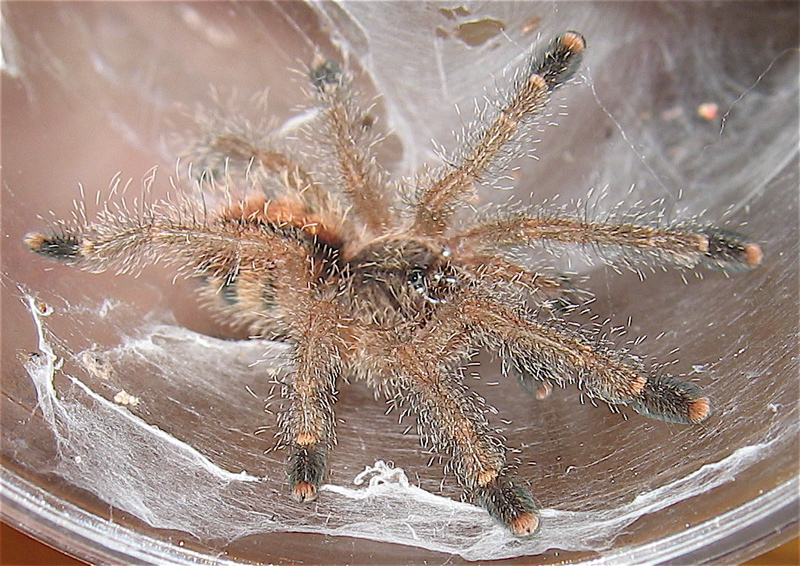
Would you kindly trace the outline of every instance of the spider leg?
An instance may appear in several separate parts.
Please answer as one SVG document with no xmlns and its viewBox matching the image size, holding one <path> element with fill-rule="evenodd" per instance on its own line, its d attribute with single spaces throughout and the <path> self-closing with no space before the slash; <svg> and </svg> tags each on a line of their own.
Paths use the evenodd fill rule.
<svg viewBox="0 0 800 566">
<path fill-rule="evenodd" d="M 649 257 L 687 267 L 693 267 L 700 264 L 731 271 L 753 268 L 760 264 L 763 254 L 759 245 L 736 233 L 711 227 L 697 230 L 661 228 L 622 223 L 593 222 L 567 218 L 520 215 L 515 217 L 486 222 L 469 229 L 451 239 L 451 245 L 454 250 L 461 248 L 489 252 L 503 247 L 544 241 L 593 246 L 597 248 L 616 247 Z"/>
<path fill-rule="evenodd" d="M 28 233 L 23 242 L 35 253 L 79 266 L 84 270 L 97 273 L 109 270 L 119 273 L 138 272 L 148 265 L 156 263 L 173 265 L 182 276 L 199 278 L 203 282 L 198 290 L 206 303 L 223 319 L 258 336 L 284 336 L 293 311 L 280 303 L 293 292 L 302 292 L 319 273 L 321 264 L 313 261 L 307 238 L 276 211 L 254 213 L 245 208 L 247 203 L 240 203 L 238 211 L 231 207 L 218 216 L 210 216 L 188 203 L 170 203 L 162 201 L 149 205 L 146 210 L 133 213 L 122 203 L 112 208 L 110 204 L 91 222 L 85 220 L 85 213 L 79 209 L 74 222 L 59 221 L 50 233 Z M 261 221 L 268 216 L 271 223 Z"/>
<path fill-rule="evenodd" d="M 548 101 L 553 90 L 560 86 L 573 75 L 579 64 L 586 46 L 584 38 L 579 34 L 570 30 L 551 42 L 540 57 L 534 58 L 524 70 L 507 104 L 500 112 L 492 124 L 479 136 L 478 140 L 459 164 L 429 186 L 423 189 L 416 207 L 416 216 L 412 230 L 417 234 L 431 235 L 442 234 L 447 228 L 457 202 L 472 191 L 474 183 L 480 180 L 510 142 L 516 139 L 524 122 L 532 116 L 541 113 Z"/>
<path fill-rule="evenodd" d="M 88 271 L 97 273 L 112 269 L 119 273 L 135 272 L 150 264 L 158 262 L 177 266 L 178 272 L 186 276 L 211 276 L 226 281 L 234 281 L 241 268 L 262 273 L 265 278 L 276 272 L 276 268 L 294 263 L 292 270 L 305 268 L 306 251 L 299 240 L 287 237 L 278 231 L 258 224 L 232 221 L 226 217 L 209 218 L 189 204 L 177 204 L 162 201 L 151 205 L 143 212 L 133 213 L 123 204 L 102 210 L 95 221 L 58 222 L 50 234 L 28 233 L 23 240 L 30 249 L 38 254 L 78 265 Z"/>
<path fill-rule="evenodd" d="M 167 203 L 156 203 L 145 213 L 137 216 L 118 210 L 113 214 L 107 209 L 96 222 L 84 224 L 61 224 L 53 234 L 31 233 L 24 240 L 33 252 L 74 263 L 94 273 L 114 268 L 119 272 L 127 272 L 157 262 L 174 264 L 183 275 L 199 277 L 226 290 L 234 300 L 229 309 L 254 317 L 266 312 L 281 321 L 285 332 L 295 343 L 296 372 L 291 384 L 290 407 L 283 420 L 284 435 L 290 448 L 288 474 L 294 498 L 300 501 L 313 500 L 325 472 L 325 454 L 335 442 L 332 404 L 335 400 L 335 382 L 339 372 L 339 349 L 335 346 L 336 310 L 332 303 L 315 296 L 320 264 L 312 260 L 306 243 L 297 231 L 253 221 L 249 216 L 237 216 L 230 210 L 218 217 L 205 219 L 193 216 L 194 210 L 180 210 Z M 265 283 L 270 289 L 269 303 L 264 302 Z"/>
<path fill-rule="evenodd" d="M 339 169 L 340 183 L 353 206 L 354 212 L 374 234 L 384 234 L 393 224 L 390 214 L 391 203 L 389 196 L 391 192 L 382 170 L 374 159 L 369 156 L 368 148 L 373 142 L 365 125 L 362 113 L 348 93 L 348 80 L 334 62 L 318 58 L 310 68 L 310 78 L 324 107 L 324 115 L 329 142 L 333 149 Z"/>
<path fill-rule="evenodd" d="M 449 466 L 477 503 L 481 504 L 494 518 L 509 528 L 514 535 L 522 536 L 534 533 L 539 525 L 535 503 L 527 490 L 516 483 L 507 469 L 503 442 L 490 428 L 483 411 L 483 399 L 469 392 L 456 373 L 443 365 L 436 356 L 426 357 L 432 351 L 415 343 L 397 348 L 393 357 L 395 361 L 392 382 L 395 388 L 409 398 L 418 416 L 418 425 L 422 438 L 435 449 L 451 456 Z M 425 340 L 441 341 L 446 338 L 446 333 L 439 333 L 437 328 L 432 335 L 418 338 Z"/>
<path fill-rule="evenodd" d="M 388 392 L 394 391 L 396 398 L 407 400 L 417 415 L 418 428 L 423 442 L 439 452 L 451 456 L 448 466 L 475 501 L 483 506 L 493 517 L 519 536 L 531 534 L 536 531 L 539 523 L 535 504 L 528 491 L 514 480 L 506 463 L 504 442 L 497 432 L 492 430 L 486 418 L 487 407 L 481 397 L 469 391 L 454 368 L 468 356 L 473 340 L 459 312 L 458 300 L 442 303 L 436 322 L 416 329 L 412 334 L 387 332 L 376 333 L 366 329 L 351 342 L 359 358 L 358 367 L 369 367 L 373 383 L 382 387 Z"/>
<path fill-rule="evenodd" d="M 341 349 L 336 331 L 341 324 L 336 305 L 330 301 L 316 301 L 309 296 L 296 306 L 295 317 L 291 334 L 296 345 L 294 354 L 296 370 L 291 385 L 289 410 L 282 418 L 284 438 L 289 447 L 288 476 L 292 496 L 297 502 L 315 501 L 326 470 L 327 453 L 336 443 L 333 405 L 336 400 L 336 381 L 341 371 Z"/>
<path fill-rule="evenodd" d="M 461 308 L 468 323 L 486 344 L 500 349 L 525 388 L 536 393 L 547 394 L 548 385 L 574 383 L 593 396 L 612 404 L 629 404 L 640 413 L 663 420 L 687 424 L 702 422 L 710 412 L 710 401 L 691 383 L 669 376 L 651 375 L 636 358 L 624 355 L 609 347 L 591 342 L 579 334 L 551 325 L 539 322 L 516 312 L 491 296 L 476 293 L 463 301 Z"/>
</svg>

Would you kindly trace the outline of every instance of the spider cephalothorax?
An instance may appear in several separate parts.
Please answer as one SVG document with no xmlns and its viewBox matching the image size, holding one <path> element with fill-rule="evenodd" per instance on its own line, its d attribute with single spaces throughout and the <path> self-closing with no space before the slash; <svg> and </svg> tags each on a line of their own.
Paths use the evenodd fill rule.
<svg viewBox="0 0 800 566">
<path fill-rule="evenodd" d="M 288 478 L 293 498 L 301 502 L 315 499 L 326 472 L 326 457 L 336 444 L 334 411 L 338 381 L 359 378 L 415 410 L 420 436 L 430 448 L 449 457 L 449 467 L 472 498 L 516 535 L 533 534 L 538 524 L 535 503 L 507 463 L 505 442 L 487 421 L 485 403 L 462 383 L 460 366 L 478 347 L 499 351 L 505 366 L 533 396 L 546 398 L 554 386 L 576 384 L 590 396 L 613 404 L 628 405 L 644 415 L 680 423 L 699 423 L 711 413 L 709 401 L 694 384 L 647 368 L 640 359 L 567 325 L 555 315 L 540 316 L 527 301 L 567 294 L 563 280 L 531 271 L 509 259 L 504 250 L 544 242 L 626 250 L 625 261 L 643 260 L 669 262 L 686 269 L 702 265 L 731 270 L 753 268 L 761 262 L 761 248 L 737 234 L 710 227 L 663 226 L 593 221 L 561 213 L 530 209 L 511 214 L 457 215 L 474 191 L 524 138 L 528 123 L 541 113 L 553 91 L 573 76 L 586 46 L 582 35 L 567 31 L 524 65 L 513 87 L 484 128 L 464 136 L 470 143 L 438 173 L 429 173 L 400 198 L 369 153 L 370 136 L 364 115 L 348 92 L 348 80 L 335 64 L 321 59 L 312 65 L 310 76 L 319 103 L 326 148 L 319 153 L 332 161 L 337 177 L 323 183 L 298 155 L 261 145 L 229 132 L 214 136 L 202 153 L 245 163 L 255 179 L 268 179 L 254 196 L 232 201 L 213 213 L 185 197 L 176 202 L 157 202 L 142 214 L 130 214 L 124 206 L 108 207 L 96 219 L 57 223 L 52 234 L 30 233 L 24 241 L 34 252 L 78 264 L 89 271 L 128 271 L 156 261 L 174 264 L 180 273 L 199 279 L 204 299 L 230 323 L 247 328 L 255 338 L 281 338 L 293 343 L 294 372 L 287 388 L 288 408 L 281 416 L 282 445 L 288 450 Z"/>
</svg>

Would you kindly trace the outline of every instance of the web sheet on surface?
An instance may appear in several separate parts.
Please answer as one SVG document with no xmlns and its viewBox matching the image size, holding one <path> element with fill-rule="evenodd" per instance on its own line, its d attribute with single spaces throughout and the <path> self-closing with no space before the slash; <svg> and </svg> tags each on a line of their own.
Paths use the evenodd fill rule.
<svg viewBox="0 0 800 566">
<path fill-rule="evenodd" d="M 318 4 L 313 7 L 353 66 L 362 66 L 382 96 L 379 103 L 404 150 L 396 168 L 408 176 L 436 158 L 431 139 L 453 148 L 451 131 L 471 119 L 473 100 L 492 93 L 531 43 L 566 29 L 578 29 L 588 37 L 590 50 L 581 78 L 563 94 L 570 112 L 549 118 L 561 125 L 545 130 L 546 140 L 514 176 L 537 181 L 518 184 L 519 197 L 582 196 L 589 187 L 609 187 L 608 203 L 623 199 L 635 183 L 635 198 L 648 202 L 664 196 L 673 214 L 737 215 L 769 243 L 768 254 L 786 254 L 782 265 L 766 265 L 758 279 L 708 277 L 689 292 L 655 276 L 647 292 L 664 299 L 651 313 L 632 312 L 646 331 L 668 334 L 648 352 L 661 357 L 680 346 L 687 361 L 680 367 L 711 389 L 721 416 L 701 432 L 622 418 L 563 397 L 524 410 L 514 406 L 519 397 L 513 383 L 490 401 L 513 420 L 504 431 L 522 451 L 522 475 L 543 503 L 541 532 L 529 541 L 512 538 L 480 509 L 457 500 L 458 491 L 445 484 L 445 497 L 438 495 L 439 468 L 426 469 L 413 436 L 396 434 L 395 418 L 360 410 L 371 398 L 356 389 L 343 390 L 341 444 L 333 460 L 331 481 L 313 506 L 294 506 L 286 496 L 283 453 L 267 452 L 275 418 L 261 410 L 271 391 L 264 378 L 278 382 L 287 369 L 283 346 L 270 343 L 218 340 L 178 326 L 167 316 L 141 318 L 119 302 L 87 303 L 79 295 L 52 297 L 29 283 L 51 307 L 42 309 L 26 294 L 40 353 L 25 364 L 38 407 L 56 442 L 55 474 L 155 528 L 181 531 L 221 548 L 246 536 L 277 532 L 324 533 L 409 545 L 480 561 L 535 554 L 551 549 L 600 552 L 612 548 L 636 521 L 733 481 L 747 470 L 770 460 L 797 432 L 792 368 L 775 361 L 790 359 L 797 323 L 787 321 L 796 268 L 796 231 L 778 229 L 796 219 L 796 195 L 791 181 L 765 192 L 797 156 L 797 128 L 783 126 L 797 120 L 797 85 L 786 80 L 792 65 L 780 65 L 768 72 L 780 49 L 754 55 L 752 74 L 742 73 L 750 53 L 727 37 L 702 32 L 716 17 L 678 13 L 662 31 L 648 37 L 640 23 L 655 14 L 582 5 L 490 4 L 443 11 L 441 5 L 358 4 Z M 136 147 L 148 146 L 139 121 L 104 104 L 103 111 Z M 230 30 L 184 13 L 181 20 L 203 31 L 209 44 L 226 46 Z M 70 328 L 70 319 L 113 329 L 117 344 L 92 347 L 93 334 Z M 729 120 L 697 127 L 696 104 L 715 100 Z M 112 79 L 121 62 L 107 59 L 95 45 L 95 66 Z M 600 310 L 631 312 L 632 301 L 600 300 Z M 353 483 L 366 467 L 377 480 L 364 487 Z M 669 443 L 664 449 L 645 440 L 652 434 L 663 434 Z M 666 75 L 648 76 L 650 67 L 665 60 Z M 611 297 L 629 297 L 627 286 L 607 288 Z M 284 11 L 286 26 L 303 29 L 303 22 Z M 80 91 L 79 80 L 63 79 L 68 88 Z M 481 370 L 485 383 L 494 380 L 491 367 Z M 486 21 L 480 33 L 466 24 Z M 677 85 L 668 79 L 680 74 L 688 79 Z M 769 329 L 783 329 L 777 341 Z M 155 96 L 149 104 L 168 104 Z M 58 318 L 58 330 L 46 330 Z"/>
<path fill-rule="evenodd" d="M 66 375 L 72 385 L 70 393 L 57 395 L 52 381 L 64 362 L 52 346 L 45 323 L 53 308 L 25 295 L 38 337 L 39 354 L 24 365 L 36 388 L 39 407 L 57 439 L 61 458 L 56 470 L 63 478 L 156 528 L 184 531 L 202 540 L 224 539 L 232 540 L 253 534 L 289 530 L 367 538 L 457 554 L 469 560 L 499 559 L 542 552 L 551 548 L 566 550 L 601 550 L 609 548 L 616 536 L 643 514 L 653 513 L 735 479 L 739 471 L 756 463 L 772 443 L 743 447 L 724 460 L 707 465 L 673 483 L 642 494 L 619 508 L 585 512 L 542 510 L 543 525 L 536 538 L 522 542 L 491 521 L 483 509 L 436 495 L 410 484 L 403 470 L 378 461 L 353 478 L 351 485 L 324 485 L 322 489 L 326 510 L 318 509 L 304 519 L 281 517 L 281 505 L 263 511 L 268 478 L 225 469 L 191 446 L 136 416 L 116 402 L 105 398 L 74 376 Z M 283 345 L 253 341 L 243 343 L 211 339 L 176 326 L 145 324 L 140 335 L 107 352 L 91 352 L 93 360 L 102 360 L 102 367 L 132 367 L 139 358 L 158 366 L 159 377 L 183 388 L 208 388 L 205 394 L 222 404 L 227 401 L 218 388 L 192 378 L 200 374 L 214 375 L 227 386 L 241 379 L 241 363 L 248 360 L 278 367 Z"/>
</svg>

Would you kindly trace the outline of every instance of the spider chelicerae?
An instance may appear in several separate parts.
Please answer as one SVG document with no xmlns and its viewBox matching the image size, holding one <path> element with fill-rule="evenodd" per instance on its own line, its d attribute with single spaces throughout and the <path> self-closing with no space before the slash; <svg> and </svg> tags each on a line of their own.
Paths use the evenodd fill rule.
<svg viewBox="0 0 800 566">
<path fill-rule="evenodd" d="M 600 222 L 538 209 L 487 212 L 481 219 L 463 213 L 477 186 L 506 163 L 554 92 L 574 75 L 587 45 L 579 32 L 565 32 L 527 60 L 495 114 L 479 131 L 465 133 L 466 147 L 438 171 L 421 177 L 400 196 L 369 152 L 373 139 L 368 118 L 349 92 L 349 79 L 336 64 L 319 57 L 309 71 L 328 156 L 335 162 L 335 178 L 321 180 L 300 156 L 232 133 L 216 134 L 205 149 L 226 161 L 244 163 L 264 180 L 250 196 L 229 200 L 213 212 L 189 198 L 152 203 L 144 212 L 130 214 L 124 205 L 108 206 L 93 221 L 79 213 L 70 221 L 57 221 L 49 234 L 29 233 L 24 240 L 30 250 L 98 272 L 110 269 L 127 272 L 158 261 L 174 265 L 180 273 L 200 280 L 201 294 L 230 323 L 246 327 L 253 337 L 291 341 L 294 371 L 288 384 L 288 406 L 281 416 L 281 445 L 288 451 L 288 481 L 292 497 L 299 502 L 314 501 L 325 476 L 327 455 L 336 445 L 334 408 L 340 379 L 362 379 L 389 398 L 406 402 L 415 411 L 421 438 L 433 450 L 448 457 L 448 467 L 472 499 L 517 536 L 532 534 L 539 524 L 534 498 L 514 476 L 503 440 L 487 421 L 484 401 L 465 387 L 458 370 L 478 347 L 499 351 L 506 368 L 530 394 L 544 399 L 554 387 L 574 383 L 590 396 L 614 405 L 628 405 L 646 416 L 679 423 L 700 423 L 711 413 L 709 401 L 694 384 L 647 367 L 639 358 L 565 324 L 552 309 L 527 307 L 529 300 L 568 294 L 564 279 L 535 272 L 510 260 L 507 249 L 543 242 L 626 249 L 646 261 L 667 262 L 687 269 L 702 265 L 729 270 L 749 269 L 761 263 L 761 248 L 738 234 L 712 227 L 658 226 L 628 222 Z"/>
</svg>

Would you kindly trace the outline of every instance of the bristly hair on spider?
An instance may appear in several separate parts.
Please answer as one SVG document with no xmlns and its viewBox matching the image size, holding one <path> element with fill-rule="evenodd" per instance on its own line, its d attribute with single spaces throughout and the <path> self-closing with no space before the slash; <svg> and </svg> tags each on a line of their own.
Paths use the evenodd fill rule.
<svg viewBox="0 0 800 566">
<path fill-rule="evenodd" d="M 626 405 L 647 416 L 677 423 L 698 423 L 710 416 L 710 401 L 694 384 L 647 366 L 641 359 L 588 336 L 551 315 L 544 320 L 526 302 L 569 292 L 563 279 L 532 271 L 511 260 L 506 250 L 545 243 L 631 250 L 631 255 L 688 269 L 703 266 L 733 271 L 755 268 L 763 257 L 759 245 L 736 233 L 712 227 L 651 226 L 646 223 L 599 221 L 531 208 L 509 214 L 459 215 L 479 182 L 525 139 L 529 124 L 543 112 L 552 94 L 574 75 L 587 45 L 582 35 L 571 30 L 554 39 L 524 65 L 513 88 L 486 126 L 463 135 L 468 144 L 440 169 L 417 180 L 410 202 L 402 198 L 369 151 L 371 135 L 349 86 L 349 78 L 336 63 L 318 57 L 308 70 L 321 127 L 336 178 L 322 180 L 286 142 L 273 148 L 264 138 L 227 131 L 212 138 L 207 151 L 221 162 L 242 163 L 264 183 L 242 190 L 248 195 L 211 210 L 185 196 L 178 203 L 161 201 L 134 215 L 121 206 L 108 206 L 93 219 L 58 223 L 50 233 L 29 233 L 24 241 L 32 251 L 97 272 L 113 269 L 125 273 L 156 262 L 173 265 L 179 273 L 196 279 L 203 299 L 230 323 L 247 329 L 254 338 L 287 340 L 292 344 L 293 373 L 286 387 L 288 406 L 280 417 L 280 440 L 288 455 L 288 482 L 291 495 L 298 502 L 314 501 L 327 471 L 327 457 L 336 444 L 334 409 L 341 379 L 361 379 L 394 400 L 402 399 L 416 414 L 421 439 L 432 449 L 448 458 L 447 472 L 454 474 L 469 496 L 517 536 L 531 535 L 540 523 L 532 494 L 515 476 L 506 456 L 510 449 L 488 422 L 485 402 L 463 383 L 460 368 L 478 347 L 499 351 L 505 367 L 533 397 L 546 398 L 554 386 L 577 385 L 588 395 L 612 405 Z"/>
</svg>

